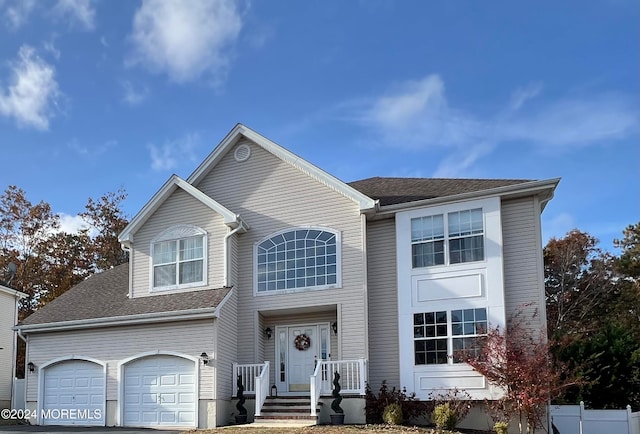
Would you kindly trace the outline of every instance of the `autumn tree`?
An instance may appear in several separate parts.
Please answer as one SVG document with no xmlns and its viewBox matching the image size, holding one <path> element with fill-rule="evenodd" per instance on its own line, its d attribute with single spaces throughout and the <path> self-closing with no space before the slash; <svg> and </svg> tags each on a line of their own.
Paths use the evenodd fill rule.
<svg viewBox="0 0 640 434">
<path fill-rule="evenodd" d="M 573 381 L 566 371 L 561 371 L 553 362 L 545 333 L 531 327 L 530 324 L 538 321 L 534 318 L 525 318 L 522 310 L 509 318 L 505 329 L 498 326 L 489 329 L 485 337 L 478 340 L 478 347 L 476 351 L 461 352 L 458 356 L 486 378 L 489 383 L 503 390 L 505 394 L 500 401 L 500 407 L 508 420 L 515 415 L 519 417 L 520 432 L 534 433 L 536 429 L 545 426 L 545 411 L 550 400 L 560 395 L 565 388 Z"/>
<path fill-rule="evenodd" d="M 596 239 L 585 233 L 576 230 L 572 231 L 564 238 L 551 240 L 545 248 L 545 261 L 548 326 L 557 343 L 552 349 L 557 363 L 569 366 L 581 379 L 579 384 L 567 389 L 558 401 L 566 403 L 577 403 L 581 401 L 593 408 L 623 408 L 630 404 L 636 411 L 640 408 L 640 223 L 626 227 L 621 240 L 614 240 L 614 245 L 622 250 L 621 256 L 600 252 Z"/>
<path fill-rule="evenodd" d="M 88 246 L 88 252 L 92 257 L 93 265 L 96 271 L 100 271 L 108 269 L 128 261 L 128 253 L 122 250 L 118 235 L 128 225 L 128 220 L 121 209 L 121 203 L 125 200 L 127 195 L 122 188 L 115 192 L 110 192 L 102 196 L 99 200 L 89 199 L 84 211 L 80 215 L 87 223 L 90 229 L 89 233 L 94 233 Z"/>
<path fill-rule="evenodd" d="M 598 247 L 598 240 L 587 233 L 572 229 L 563 239 L 552 238 L 544 249 L 545 286 L 548 330 L 552 333 L 561 335 L 598 328 L 602 317 L 600 314 L 605 311 L 611 294 L 614 290 L 613 279 L 613 260 L 611 255 L 602 252 Z"/>
</svg>

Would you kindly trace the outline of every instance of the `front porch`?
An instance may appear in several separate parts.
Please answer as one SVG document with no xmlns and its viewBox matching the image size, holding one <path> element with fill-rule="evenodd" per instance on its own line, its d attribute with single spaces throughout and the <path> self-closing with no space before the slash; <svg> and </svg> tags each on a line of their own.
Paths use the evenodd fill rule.
<svg viewBox="0 0 640 434">
<path fill-rule="evenodd" d="M 255 396 L 255 405 L 254 420 L 262 422 L 285 421 L 293 421 L 306 424 L 317 424 L 321 419 L 321 413 L 327 413 L 323 419 L 328 420 L 328 416 L 331 412 L 330 406 L 334 386 L 332 382 L 336 372 L 340 375 L 340 394 L 344 399 L 341 406 L 356 407 L 364 418 L 363 408 L 366 383 L 367 361 L 363 359 L 338 361 L 332 360 L 321 360 L 316 363 L 313 372 L 308 379 L 308 390 L 287 391 L 279 394 L 277 386 L 270 375 L 271 370 L 269 361 L 259 364 L 233 364 L 234 379 L 233 398 L 237 397 L 237 381 L 240 380 L 244 388 L 244 396 Z M 351 415 L 359 420 L 359 414 Z M 350 404 L 351 399 L 359 401 Z"/>
</svg>

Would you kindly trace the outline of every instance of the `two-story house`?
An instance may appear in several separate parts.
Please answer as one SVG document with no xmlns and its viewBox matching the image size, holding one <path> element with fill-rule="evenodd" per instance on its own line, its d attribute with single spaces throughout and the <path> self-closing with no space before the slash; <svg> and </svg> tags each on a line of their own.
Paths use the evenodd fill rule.
<svg viewBox="0 0 640 434">
<path fill-rule="evenodd" d="M 433 389 L 462 388 L 479 400 L 497 396 L 482 377 L 454 357 L 456 350 L 473 348 L 475 338 L 489 325 L 503 325 L 507 316 L 525 302 L 543 312 L 544 296 L 540 215 L 559 181 L 371 178 L 346 184 L 240 123 L 234 128 L 186 180 L 173 175 L 131 221 L 120 237 L 123 248 L 130 252 L 129 263 L 91 277 L 23 321 L 18 328 L 27 340 L 27 359 L 33 370 L 27 373 L 27 406 L 38 414 L 35 423 L 184 427 L 212 427 L 233 423 L 237 378 L 241 379 L 251 419 L 285 418 L 272 396 L 298 399 L 300 404 L 286 407 L 311 423 L 328 421 L 330 397 L 334 372 L 339 372 L 347 423 L 364 422 L 364 390 L 366 381 L 376 390 L 383 380 L 426 398 Z"/>
</svg>

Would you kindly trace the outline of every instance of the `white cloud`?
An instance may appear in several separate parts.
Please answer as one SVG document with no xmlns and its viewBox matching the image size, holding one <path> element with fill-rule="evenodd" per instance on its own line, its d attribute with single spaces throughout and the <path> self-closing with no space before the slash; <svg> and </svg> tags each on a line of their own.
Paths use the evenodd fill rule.
<svg viewBox="0 0 640 434">
<path fill-rule="evenodd" d="M 78 25 L 84 30 L 90 31 L 95 29 L 95 17 L 96 13 L 93 0 L 58 0 L 53 9 L 54 14 L 60 18 L 67 20 L 72 25 Z"/>
<path fill-rule="evenodd" d="M 511 103 L 510 108 L 512 111 L 516 111 L 520 109 L 526 101 L 534 98 L 538 96 L 542 90 L 542 83 L 531 83 L 526 86 L 519 88 L 514 91 L 511 96 Z"/>
<path fill-rule="evenodd" d="M 196 133 L 191 133 L 178 140 L 168 142 L 161 146 L 157 146 L 153 144 L 148 145 L 150 152 L 152 170 L 157 171 L 167 171 L 175 169 L 181 162 L 193 163 L 197 160 L 194 151 L 200 144 L 200 136 Z"/>
<path fill-rule="evenodd" d="M 507 104 L 492 115 L 481 115 L 452 107 L 446 98 L 444 81 L 437 75 L 429 75 L 417 81 L 408 81 L 397 86 L 391 91 L 374 99 L 343 104 L 341 109 L 357 113 L 355 120 L 367 128 L 372 134 L 372 141 L 386 147 L 409 149 L 425 149 L 439 147 L 448 151 L 448 155 L 439 163 L 435 176 L 448 177 L 469 175 L 477 161 L 485 157 L 498 147 L 515 143 L 524 144 L 534 149 L 571 149 L 600 144 L 607 144 L 613 141 L 630 137 L 638 132 L 638 111 L 631 99 L 623 95 L 607 94 L 591 94 L 582 98 L 542 99 L 542 83 L 533 83 L 515 90 Z M 534 98 L 538 98 L 535 105 L 525 104 Z"/>
<path fill-rule="evenodd" d="M 537 146 L 557 147 L 583 147 L 599 143 L 605 143 L 627 137 L 638 131 L 638 113 L 626 97 L 619 95 L 594 95 L 588 98 L 580 99 L 564 99 L 546 104 L 533 113 L 518 114 L 499 127 L 500 139 L 506 141 L 522 141 L 529 142 Z"/>
<path fill-rule="evenodd" d="M 8 0 L 4 13 L 4 17 L 10 30 L 16 30 L 27 22 L 28 18 L 36 5 L 36 0 L 18 0 L 14 1 Z"/>
<path fill-rule="evenodd" d="M 25 45 L 19 49 L 17 61 L 11 62 L 12 78 L 7 89 L 0 88 L 0 115 L 15 118 L 19 126 L 31 127 L 42 130 L 47 130 L 49 126 L 49 121 L 53 114 L 53 109 L 60 94 L 59 87 L 55 77 L 55 68 L 40 58 L 32 47 Z"/>
<path fill-rule="evenodd" d="M 147 86 L 135 87 L 129 80 L 123 80 L 121 84 L 123 91 L 123 101 L 128 104 L 132 106 L 137 105 L 143 102 L 147 97 L 149 93 L 149 90 Z"/>
<path fill-rule="evenodd" d="M 393 92 L 378 98 L 371 103 L 369 108 L 364 109 L 358 119 L 373 130 L 382 140 L 383 144 L 406 149 L 416 149 L 430 147 L 458 147 L 482 141 L 487 134 L 485 130 L 487 126 L 468 114 L 450 107 L 445 96 L 445 87 L 441 78 L 434 74 L 417 81 L 410 81 L 400 85 Z"/>
<path fill-rule="evenodd" d="M 77 138 L 73 138 L 67 145 L 69 149 L 73 150 L 74 152 L 83 157 L 94 158 L 98 157 L 106 152 L 110 149 L 117 146 L 118 142 L 115 140 L 108 140 L 102 143 L 95 145 L 96 144 L 87 145 L 86 143 L 82 144 L 80 142 Z"/>
<path fill-rule="evenodd" d="M 80 230 L 89 228 L 89 226 L 85 220 L 79 215 L 74 216 L 63 213 L 59 214 L 60 220 L 60 226 L 59 231 L 71 234 L 77 234 Z"/>
<path fill-rule="evenodd" d="M 142 65 L 154 72 L 166 73 L 172 81 L 181 83 L 194 80 L 206 75 L 220 81 L 225 75 L 229 65 L 229 50 L 237 38 L 242 26 L 242 20 L 234 2 L 227 0 L 194 0 L 187 2 L 176 0 L 145 0 L 135 14 L 131 39 L 135 50 L 129 63 Z"/>
<path fill-rule="evenodd" d="M 566 212 L 561 212 L 561 213 L 548 217 L 543 213 L 542 236 L 544 245 L 553 237 L 558 238 L 562 238 L 570 231 L 576 228 L 576 222 L 574 216 Z"/>
<path fill-rule="evenodd" d="M 55 46 L 55 41 L 56 37 L 57 36 L 53 35 L 52 36 L 49 40 L 43 42 L 43 49 L 47 52 L 51 54 L 56 60 L 59 60 L 61 56 L 61 53 L 59 49 Z"/>
</svg>

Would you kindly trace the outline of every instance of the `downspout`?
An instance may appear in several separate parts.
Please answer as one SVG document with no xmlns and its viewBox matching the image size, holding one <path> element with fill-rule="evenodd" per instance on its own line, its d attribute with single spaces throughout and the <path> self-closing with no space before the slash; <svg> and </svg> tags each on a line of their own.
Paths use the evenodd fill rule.
<svg viewBox="0 0 640 434">
<path fill-rule="evenodd" d="M 16 374 L 17 352 L 18 343 L 17 339 L 18 333 L 14 331 L 14 335 L 12 341 L 11 378 L 11 382 L 10 401 L 12 408 L 15 403 L 15 382 Z M 16 292 L 15 296 L 14 309 L 14 325 L 17 325 L 18 321 L 18 306 L 20 297 Z"/>
<path fill-rule="evenodd" d="M 128 289 L 128 298 L 133 298 L 133 272 L 131 272 L 133 269 L 133 253 L 131 248 L 131 244 L 130 240 L 125 242 L 121 243 L 121 249 L 129 254 L 129 265 L 128 263 L 129 270 Z"/>
<path fill-rule="evenodd" d="M 244 223 L 242 219 L 238 219 L 239 223 L 238 227 L 237 227 L 226 234 L 223 239 L 224 248 L 223 253 L 223 261 L 224 265 L 223 276 L 223 281 L 224 287 L 228 287 L 229 285 L 230 265 L 229 260 L 230 254 L 229 249 L 229 238 L 236 233 L 245 228 Z"/>
</svg>

